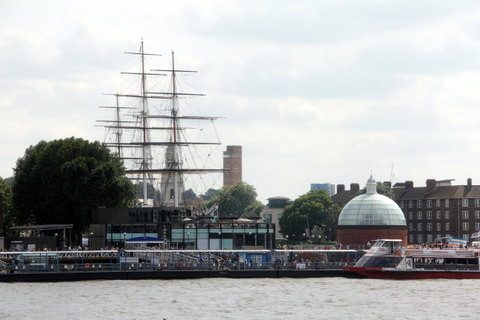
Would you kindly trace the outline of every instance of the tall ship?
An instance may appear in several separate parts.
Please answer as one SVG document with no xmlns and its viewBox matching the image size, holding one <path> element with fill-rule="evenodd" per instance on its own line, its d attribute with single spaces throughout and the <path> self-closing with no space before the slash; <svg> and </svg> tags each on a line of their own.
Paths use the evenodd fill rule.
<svg viewBox="0 0 480 320">
<path fill-rule="evenodd" d="M 107 129 L 105 144 L 123 161 L 127 176 L 141 186 L 141 195 L 139 203 L 143 206 L 162 206 L 175 207 L 183 206 L 195 199 L 195 190 L 200 193 L 214 187 L 219 178 L 219 174 L 223 172 L 217 161 L 220 143 L 214 121 L 219 117 L 204 115 L 192 100 L 205 95 L 200 93 L 190 92 L 187 77 L 197 71 L 177 68 L 174 51 L 168 56 L 168 67 L 158 67 L 161 54 L 145 52 L 143 40 L 137 52 L 124 52 L 138 58 L 139 66 L 133 71 L 121 72 L 131 80 L 124 89 L 117 93 L 107 93 L 114 97 L 114 104 L 100 107 L 113 110 L 113 118 L 105 120 L 96 120 L 99 124 Z"/>
<path fill-rule="evenodd" d="M 429 247 L 403 247 L 401 239 L 379 239 L 373 245 L 359 261 L 353 266 L 345 266 L 343 271 L 368 278 L 383 279 L 394 279 L 398 280 L 407 279 L 480 279 L 480 250 L 476 247 L 467 247 L 462 243 L 451 244 L 445 243 L 436 243 Z"/>
</svg>

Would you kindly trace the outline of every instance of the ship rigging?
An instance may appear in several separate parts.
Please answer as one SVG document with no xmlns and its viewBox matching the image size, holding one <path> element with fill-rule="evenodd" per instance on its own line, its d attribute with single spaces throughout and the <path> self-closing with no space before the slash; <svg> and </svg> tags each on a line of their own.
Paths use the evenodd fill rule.
<svg viewBox="0 0 480 320">
<path fill-rule="evenodd" d="M 146 70 L 146 57 L 160 57 L 160 54 L 144 52 L 144 45 L 142 40 L 139 52 L 125 52 L 126 54 L 135 55 L 140 58 L 140 72 L 122 72 L 123 75 L 132 75 L 140 78 L 140 84 L 139 93 L 126 92 L 109 94 L 115 98 L 115 106 L 101 106 L 101 108 L 114 109 L 114 120 L 96 120 L 114 137 L 104 143 L 124 162 L 128 178 L 142 181 L 142 197 L 144 206 L 148 205 L 148 184 L 155 185 L 154 181 L 160 176 L 160 205 L 177 207 L 183 205 L 182 194 L 185 189 L 185 175 L 200 175 L 224 172 L 218 165 L 211 165 L 215 152 L 214 147 L 221 144 L 213 122 L 220 117 L 211 116 L 186 114 L 180 108 L 179 100 L 185 100 L 205 96 L 204 94 L 192 93 L 179 89 L 178 76 L 197 73 L 197 71 L 180 69 L 176 68 L 174 51 L 171 52 L 170 64 L 169 68 Z M 213 128 L 213 138 L 195 137 L 188 132 L 198 129 L 194 126 L 185 126 L 193 122 L 200 123 L 210 123 Z M 199 147 L 209 148 L 201 157 L 194 153 Z M 138 101 L 130 106 L 120 104 L 122 100 Z M 169 79 L 162 89 L 158 78 Z M 205 191 L 209 186 L 201 178 Z M 206 125 L 202 124 L 199 132 L 203 132 Z M 147 82 L 147 78 L 156 78 L 157 80 Z M 157 149 L 164 150 L 159 152 L 154 151 Z"/>
</svg>

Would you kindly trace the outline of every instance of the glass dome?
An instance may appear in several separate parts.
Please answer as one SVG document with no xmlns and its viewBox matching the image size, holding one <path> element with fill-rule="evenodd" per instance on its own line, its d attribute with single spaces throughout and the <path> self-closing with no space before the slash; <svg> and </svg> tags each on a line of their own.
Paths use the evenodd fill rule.
<svg viewBox="0 0 480 320">
<path fill-rule="evenodd" d="M 340 226 L 406 226 L 406 221 L 403 212 L 395 202 L 387 197 L 379 194 L 375 193 L 367 193 L 356 197 L 347 203 L 340 213 L 338 224 Z"/>
</svg>

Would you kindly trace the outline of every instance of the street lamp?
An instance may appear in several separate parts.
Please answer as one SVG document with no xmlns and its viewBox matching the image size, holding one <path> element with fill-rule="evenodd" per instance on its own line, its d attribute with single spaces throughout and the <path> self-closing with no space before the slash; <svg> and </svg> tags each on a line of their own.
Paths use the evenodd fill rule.
<svg viewBox="0 0 480 320">
<path fill-rule="evenodd" d="M 222 236 L 222 232 L 220 231 L 218 231 L 219 241 L 220 239 L 219 244 L 219 249 L 221 250 L 223 249 Z"/>
<path fill-rule="evenodd" d="M 189 248 L 190 244 L 190 240 L 189 242 L 190 236 L 190 232 L 187 232 L 187 245 Z"/>
<path fill-rule="evenodd" d="M 126 247 L 126 234 L 128 233 L 124 232 L 123 231 L 124 239 L 124 247 Z"/>
<path fill-rule="evenodd" d="M 58 242 L 58 233 L 56 233 L 54 234 L 55 238 L 55 248 L 57 251 L 58 248 L 58 244 L 57 246 Z"/>
<path fill-rule="evenodd" d="M 90 232 L 89 235 L 90 236 L 89 239 L 88 246 L 91 251 L 92 249 L 93 237 L 94 233 L 92 232 Z"/>
</svg>

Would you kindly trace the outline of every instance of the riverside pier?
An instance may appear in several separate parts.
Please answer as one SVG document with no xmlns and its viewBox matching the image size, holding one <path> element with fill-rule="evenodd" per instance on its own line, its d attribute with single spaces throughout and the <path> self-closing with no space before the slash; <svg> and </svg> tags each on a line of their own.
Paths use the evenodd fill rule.
<svg viewBox="0 0 480 320">
<path fill-rule="evenodd" d="M 104 250 L 82 251 L 66 251 L 0 252 L 0 282 L 78 281 L 91 280 L 176 279 L 187 279 L 217 277 L 232 278 L 268 278 L 291 277 L 299 278 L 312 277 L 331 277 L 348 276 L 341 270 L 344 265 L 353 265 L 365 252 L 354 250 L 311 250 Z"/>
</svg>

